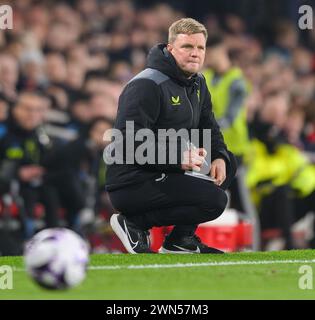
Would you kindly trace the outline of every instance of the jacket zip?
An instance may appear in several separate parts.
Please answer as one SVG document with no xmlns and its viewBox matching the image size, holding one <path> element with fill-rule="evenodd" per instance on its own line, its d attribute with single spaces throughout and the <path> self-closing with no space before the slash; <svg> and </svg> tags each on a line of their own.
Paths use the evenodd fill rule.
<svg viewBox="0 0 315 320">
<path fill-rule="evenodd" d="M 188 97 L 187 91 L 185 86 L 185 88 L 184 89 L 187 100 L 188 100 L 192 115 L 192 118 L 191 127 L 193 127 L 194 117 L 193 107 L 191 102 L 189 98 Z"/>
</svg>

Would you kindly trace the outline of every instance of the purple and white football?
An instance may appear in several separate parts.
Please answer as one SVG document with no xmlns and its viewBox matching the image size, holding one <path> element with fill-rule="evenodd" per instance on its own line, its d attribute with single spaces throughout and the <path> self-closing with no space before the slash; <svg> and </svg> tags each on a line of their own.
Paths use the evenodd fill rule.
<svg viewBox="0 0 315 320">
<path fill-rule="evenodd" d="M 28 274 L 41 286 L 48 289 L 64 289 L 73 287 L 81 283 L 85 279 L 89 256 L 89 246 L 77 233 L 65 228 L 52 228 L 43 230 L 38 233 L 26 244 L 24 252 L 24 260 Z"/>
</svg>

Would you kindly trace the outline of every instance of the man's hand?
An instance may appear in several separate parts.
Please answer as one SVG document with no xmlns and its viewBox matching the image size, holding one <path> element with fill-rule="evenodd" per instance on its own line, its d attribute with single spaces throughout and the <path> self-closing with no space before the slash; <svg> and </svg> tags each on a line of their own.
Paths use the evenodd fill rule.
<svg viewBox="0 0 315 320">
<path fill-rule="evenodd" d="M 25 182 L 29 182 L 35 179 L 42 177 L 45 171 L 46 170 L 42 167 L 37 165 L 25 165 L 20 168 L 18 172 L 18 175 L 21 180 Z"/>
<path fill-rule="evenodd" d="M 181 166 L 183 170 L 191 170 L 199 172 L 201 167 L 203 164 L 205 160 L 207 153 L 205 149 L 203 148 L 198 148 L 194 149 L 191 149 L 183 152 L 183 161 Z"/>
<path fill-rule="evenodd" d="M 226 178 L 226 165 L 224 160 L 219 158 L 215 160 L 211 163 L 211 165 L 210 176 L 216 180 L 215 183 L 215 184 L 219 186 L 223 183 Z"/>
</svg>

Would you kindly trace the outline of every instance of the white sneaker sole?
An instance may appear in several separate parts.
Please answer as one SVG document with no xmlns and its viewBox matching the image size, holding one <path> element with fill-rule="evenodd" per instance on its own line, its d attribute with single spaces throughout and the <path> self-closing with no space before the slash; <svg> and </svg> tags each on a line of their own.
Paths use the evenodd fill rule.
<svg viewBox="0 0 315 320">
<path fill-rule="evenodd" d="M 134 251 L 129 242 L 128 237 L 120 225 L 118 221 L 118 215 L 120 214 L 113 214 L 110 219 L 110 224 L 113 230 L 116 234 L 123 244 L 125 248 L 129 253 L 133 254 L 137 254 L 138 253 Z"/>
<path fill-rule="evenodd" d="M 174 251 L 168 250 L 163 247 L 161 247 L 158 251 L 159 253 L 164 254 L 196 254 L 196 252 L 180 251 Z"/>
</svg>

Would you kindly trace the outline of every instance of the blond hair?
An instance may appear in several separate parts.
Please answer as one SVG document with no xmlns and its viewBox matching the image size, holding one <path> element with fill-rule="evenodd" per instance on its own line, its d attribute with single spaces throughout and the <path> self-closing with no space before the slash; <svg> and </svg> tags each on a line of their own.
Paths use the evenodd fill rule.
<svg viewBox="0 0 315 320">
<path fill-rule="evenodd" d="M 178 34 L 189 34 L 203 33 L 205 37 L 206 41 L 207 40 L 208 34 L 206 29 L 205 26 L 194 19 L 190 18 L 183 18 L 181 19 L 176 21 L 171 25 L 169 29 L 168 40 L 169 43 L 173 43 L 175 41 Z"/>
</svg>

